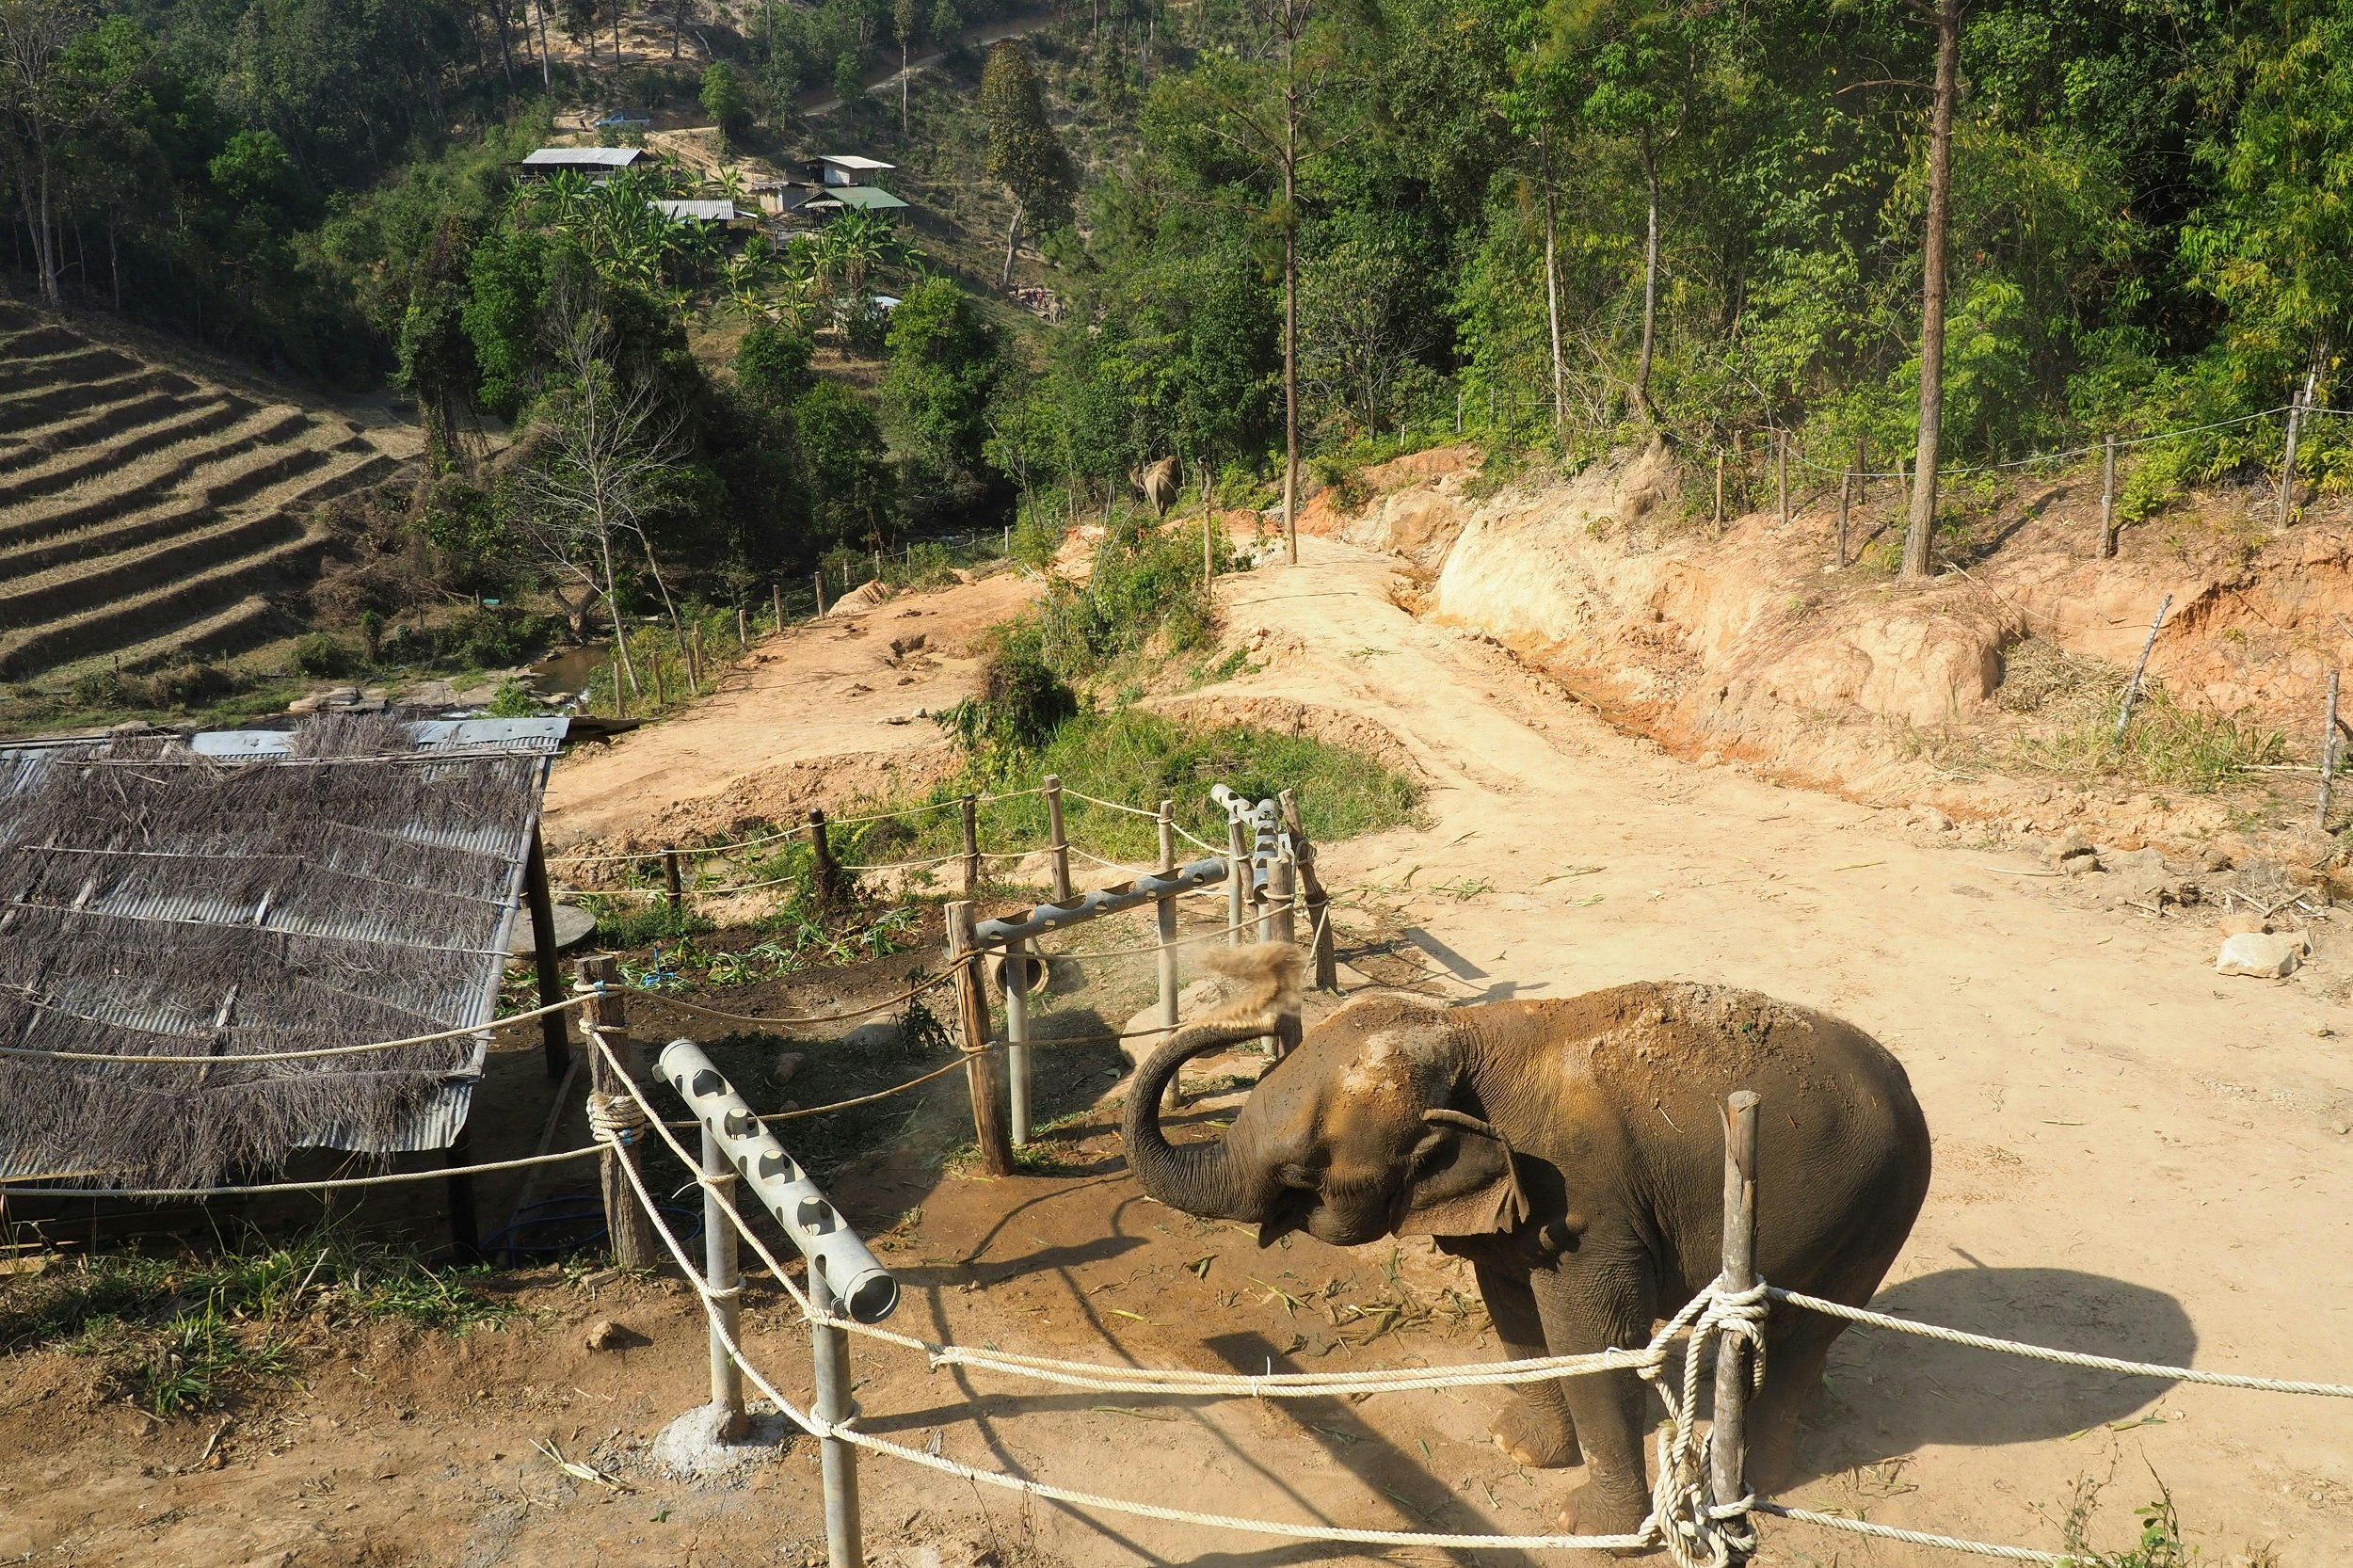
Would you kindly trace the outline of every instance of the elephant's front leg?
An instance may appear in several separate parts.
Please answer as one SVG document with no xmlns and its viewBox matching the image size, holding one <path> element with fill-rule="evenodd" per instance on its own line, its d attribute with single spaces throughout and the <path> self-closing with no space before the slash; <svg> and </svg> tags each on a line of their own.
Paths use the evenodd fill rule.
<svg viewBox="0 0 2353 1568">
<path fill-rule="evenodd" d="M 1535 1468 L 1562 1467 L 1579 1463 L 1580 1451 L 1561 1379 L 1517 1385 L 1488 1428 L 1499 1448 L 1517 1464 Z M 1480 1291 L 1508 1359 L 1531 1359 L 1549 1353 L 1526 1266 L 1474 1258 L 1474 1269 Z"/>
<path fill-rule="evenodd" d="M 1651 1506 L 1641 1438 L 1646 1392 L 1637 1375 L 1629 1369 L 1561 1380 L 1565 1399 L 1588 1470 L 1588 1480 L 1570 1494 L 1562 1522 L 1573 1533 L 1630 1535 L 1640 1528 Z M 1649 1340 L 1653 1292 L 1641 1264 L 1569 1255 L 1534 1272 L 1529 1281 L 1549 1352 L 1558 1355 L 1588 1353 L 1609 1348 L 1639 1348 Z"/>
</svg>

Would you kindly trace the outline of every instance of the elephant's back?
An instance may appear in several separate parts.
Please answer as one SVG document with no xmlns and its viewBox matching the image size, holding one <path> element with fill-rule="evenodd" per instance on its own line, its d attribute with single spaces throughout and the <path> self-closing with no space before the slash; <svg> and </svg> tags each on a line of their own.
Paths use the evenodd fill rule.
<svg viewBox="0 0 2353 1568">
<path fill-rule="evenodd" d="M 1929 1129 L 1903 1066 L 1881 1042 L 1843 1019 L 1751 990 L 1686 983 L 1647 983 L 1617 987 L 1555 1003 L 1551 1033 L 1571 1038 L 1582 1070 L 1623 1119 L 1626 1145 L 1657 1210 L 1702 1282 L 1713 1272 L 1721 1215 L 1722 1106 L 1730 1093 L 1746 1088 L 1759 1095 L 1759 1266 L 1793 1288 L 1835 1290 L 1839 1275 L 1863 1254 L 1877 1259 L 1872 1281 L 1900 1245 L 1927 1194 L 1930 1161 Z"/>
</svg>

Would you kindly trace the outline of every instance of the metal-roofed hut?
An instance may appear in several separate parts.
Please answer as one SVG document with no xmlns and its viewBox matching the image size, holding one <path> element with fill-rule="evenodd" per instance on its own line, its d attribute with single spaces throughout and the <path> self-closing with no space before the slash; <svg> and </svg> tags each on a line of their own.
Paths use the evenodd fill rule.
<svg viewBox="0 0 2353 1568">
<path fill-rule="evenodd" d="M 643 149 L 633 148 L 547 146 L 539 148 L 523 157 L 517 166 L 527 176 L 543 176 L 563 169 L 583 169 L 592 174 L 610 175 L 630 168 L 646 155 Z"/>
<path fill-rule="evenodd" d="M 459 1141 L 487 1057 L 487 1032 L 360 1054 L 245 1063 L 248 1056 L 481 1029 L 492 1022 L 515 914 L 530 878 L 544 889 L 536 830 L 547 773 L 566 728 L 563 719 L 406 724 L 382 715 L 331 715 L 296 730 L 125 738 L 0 748 L 0 1175 L 104 1188 L 209 1188 L 277 1171 L 297 1147 L 321 1147 L 380 1155 L 445 1148 Z M 202 1055 L 201 1065 L 103 1059 Z M 542 988 L 552 977 L 552 949 L 543 949 Z"/>
</svg>

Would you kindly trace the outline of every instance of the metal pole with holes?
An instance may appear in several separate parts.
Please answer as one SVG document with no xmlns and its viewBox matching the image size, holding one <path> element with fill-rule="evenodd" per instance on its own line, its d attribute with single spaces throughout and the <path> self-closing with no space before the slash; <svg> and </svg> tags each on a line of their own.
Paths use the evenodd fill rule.
<svg viewBox="0 0 2353 1568">
<path fill-rule="evenodd" d="M 898 1284 L 694 1041 L 680 1039 L 663 1049 L 656 1070 L 680 1095 L 703 1127 L 707 1151 L 715 1146 L 719 1161 L 741 1173 L 741 1185 L 766 1208 L 807 1261 L 808 1291 L 817 1318 L 875 1323 L 890 1316 L 899 1302 Z M 830 1568 L 863 1568 L 863 1558 L 854 1448 L 836 1437 L 820 1439 Z M 812 1325 L 816 1419 L 830 1426 L 854 1417 L 845 1330 L 822 1320 Z"/>
<path fill-rule="evenodd" d="M 1057 775 L 1046 775 L 1043 781 L 1043 792 L 1048 818 L 1050 850 L 1052 856 L 1053 899 L 1056 904 L 1068 904 L 1072 896 L 1069 846 L 1065 829 L 1061 780 Z"/>
<path fill-rule="evenodd" d="M 1721 1281 L 1728 1290 L 1747 1290 L 1754 1285 L 1754 1234 L 1757 1095 L 1745 1089 L 1732 1094 L 1726 1103 Z M 1747 1345 L 1729 1334 L 1717 1338 L 1711 1448 L 1711 1489 L 1716 1506 L 1730 1506 L 1746 1496 L 1744 1419 L 1749 1383 Z"/>
<path fill-rule="evenodd" d="M 729 1440 L 741 1437 L 747 1429 L 742 1368 L 728 1347 L 729 1342 L 741 1343 L 741 1284 L 738 1233 L 728 1213 L 739 1180 L 714 1128 L 705 1125 L 701 1134 L 701 1167 L 704 1179 L 705 1273 L 712 1293 L 712 1330 L 710 1342 L 711 1401 L 727 1411 L 719 1433 Z"/>
<path fill-rule="evenodd" d="M 1030 1033 L 1027 1008 L 1029 952 L 1025 940 L 1017 937 L 1005 943 L 1002 984 L 1006 1019 L 1009 1139 L 1016 1149 L 1029 1142 L 1031 1129 Z"/>
</svg>

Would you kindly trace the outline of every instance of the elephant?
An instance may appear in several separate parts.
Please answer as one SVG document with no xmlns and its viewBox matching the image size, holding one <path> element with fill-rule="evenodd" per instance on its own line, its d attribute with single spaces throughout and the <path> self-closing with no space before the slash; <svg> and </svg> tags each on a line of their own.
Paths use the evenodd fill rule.
<svg viewBox="0 0 2353 1568">
<path fill-rule="evenodd" d="M 1176 498 L 1179 479 L 1177 459 L 1172 456 L 1156 460 L 1131 476 L 1136 487 L 1155 510 L 1156 516 L 1164 516 Z"/>
<path fill-rule="evenodd" d="M 1256 1224 L 1261 1247 L 1296 1230 L 1342 1247 L 1417 1234 L 1469 1262 L 1506 1355 L 1514 1359 L 1639 1346 L 1720 1273 L 1726 1096 L 1743 1087 L 1759 1094 L 1754 1262 L 1764 1281 L 1848 1304 L 1866 1304 L 1904 1243 L 1929 1187 L 1930 1136 L 1903 1068 L 1885 1048 L 1849 1023 L 1755 992 L 1699 984 L 1640 982 L 1561 1000 L 1514 1000 L 1447 1008 L 1391 992 L 1356 998 L 1320 1023 L 1261 1077 L 1221 1141 L 1171 1144 L 1159 1123 L 1161 1089 L 1189 1057 L 1269 1033 L 1276 1017 L 1298 1009 L 1297 950 L 1273 943 L 1229 950 L 1221 967 L 1247 983 L 1243 998 L 1177 1032 L 1136 1071 L 1123 1112 L 1128 1160 L 1149 1195 L 1188 1214 Z M 1542 1468 L 1586 1463 L 1563 1517 L 1573 1532 L 1614 1534 L 1637 1530 L 1650 1505 L 1641 1443 L 1645 1392 L 1632 1370 L 1521 1384 L 1489 1430 L 1514 1461 Z M 1748 1479 L 1761 1496 L 1786 1482 L 1800 1417 L 1844 1320 L 1786 1306 L 1770 1312 L 1762 1388 L 1747 1414 Z"/>
</svg>

